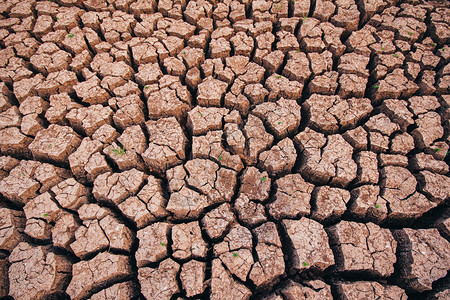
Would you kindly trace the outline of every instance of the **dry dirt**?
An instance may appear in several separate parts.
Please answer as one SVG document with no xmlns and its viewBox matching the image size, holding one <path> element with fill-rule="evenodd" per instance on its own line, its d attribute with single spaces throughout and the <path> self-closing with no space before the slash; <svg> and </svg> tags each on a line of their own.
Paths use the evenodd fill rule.
<svg viewBox="0 0 450 300">
<path fill-rule="evenodd" d="M 304 299 L 450 299 L 450 155 L 450 6 L 447 0 L 401 0 L 194 0 L 1 0 L 0 13 L 0 299 L 158 299 L 273 300 Z"/>
</svg>

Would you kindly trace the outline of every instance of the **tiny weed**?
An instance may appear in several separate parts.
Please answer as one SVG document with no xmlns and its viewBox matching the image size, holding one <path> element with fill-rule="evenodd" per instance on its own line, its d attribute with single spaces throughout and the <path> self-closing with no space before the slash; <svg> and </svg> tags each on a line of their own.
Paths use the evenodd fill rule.
<svg viewBox="0 0 450 300">
<path fill-rule="evenodd" d="M 379 85 L 375 85 L 374 88 L 378 89 L 379 87 Z"/>
<path fill-rule="evenodd" d="M 223 156 L 220 156 L 218 158 L 220 162 L 223 158 L 221 157 Z"/>
<path fill-rule="evenodd" d="M 236 257 L 234 258 L 238 257 L 238 253 L 234 252 L 236 253 L 233 253 L 233 257 Z"/>
<path fill-rule="evenodd" d="M 204 57 L 206 55 L 204 51 L 203 53 Z"/>
<path fill-rule="evenodd" d="M 199 113 L 202 118 L 203 116 L 203 114 L 201 112 Z"/>
<path fill-rule="evenodd" d="M 124 154 L 126 153 L 126 149 L 125 148 L 121 148 L 119 147 L 118 149 L 114 149 L 113 147 L 112 151 L 116 153 L 115 155 L 119 155 Z"/>
<path fill-rule="evenodd" d="M 295 194 L 294 196 L 293 194 L 292 198 L 296 198 Z"/>
<path fill-rule="evenodd" d="M 261 178 L 261 182 L 264 182 L 266 180 L 266 176 L 265 176 Z"/>
<path fill-rule="evenodd" d="M 281 78 L 281 75 L 277 75 L 279 76 L 276 76 L 276 78 Z"/>
<path fill-rule="evenodd" d="M 379 208 L 380 207 L 377 203 L 375 206 L 375 208 Z"/>
<path fill-rule="evenodd" d="M 303 16 L 303 19 L 306 20 L 307 16 Z"/>
<path fill-rule="evenodd" d="M 61 18 L 57 17 L 55 18 L 58 20 Z"/>
<path fill-rule="evenodd" d="M 413 34 L 413 32 L 409 31 L 408 30 L 408 34 L 411 35 Z"/>
<path fill-rule="evenodd" d="M 438 148 L 435 148 L 434 151 L 436 152 L 438 152 L 442 149 Z"/>
<path fill-rule="evenodd" d="M 151 86 L 147 85 L 143 88 L 147 89 Z"/>
<path fill-rule="evenodd" d="M 277 5 L 274 6 L 277 11 L 279 9 Z"/>
<path fill-rule="evenodd" d="M 398 54 L 394 54 L 394 57 L 398 58 Z"/>
<path fill-rule="evenodd" d="M 67 36 L 69 37 L 73 37 L 74 35 L 75 34 L 71 33 Z"/>
<path fill-rule="evenodd" d="M 302 266 L 306 266 L 305 267 L 310 265 L 306 262 L 301 263 L 304 265 Z"/>
<path fill-rule="evenodd" d="M 301 52 L 299 51 L 301 50 L 296 50 L 297 53 Z"/>
<path fill-rule="evenodd" d="M 433 43 L 432 46 L 435 47 L 438 45 L 435 43 Z"/>
<path fill-rule="evenodd" d="M 442 51 L 445 51 L 445 48 L 443 48 Z"/>
<path fill-rule="evenodd" d="M 48 148 L 52 148 L 52 144 L 50 144 L 49 143 Z"/>
<path fill-rule="evenodd" d="M 295 2 L 295 0 L 292 0 L 293 5 Z"/>
<path fill-rule="evenodd" d="M 46 217 L 48 216 L 48 213 L 44 213 L 43 216 Z"/>
<path fill-rule="evenodd" d="M 22 176 L 25 177 L 25 173 L 22 173 Z"/>
<path fill-rule="evenodd" d="M 383 50 L 385 50 L 385 48 L 383 47 L 380 48 Z"/>
<path fill-rule="evenodd" d="M 280 121 L 278 122 L 279 126 L 282 122 Z"/>
<path fill-rule="evenodd" d="M 185 50 L 183 53 L 184 54 L 186 54 Z"/>
<path fill-rule="evenodd" d="M 160 245 L 164 247 L 166 245 L 162 242 L 160 242 Z"/>
</svg>

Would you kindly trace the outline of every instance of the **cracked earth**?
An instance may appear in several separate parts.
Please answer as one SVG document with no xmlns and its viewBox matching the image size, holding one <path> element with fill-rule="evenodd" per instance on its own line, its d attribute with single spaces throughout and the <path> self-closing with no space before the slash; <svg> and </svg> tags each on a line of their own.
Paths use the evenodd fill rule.
<svg viewBox="0 0 450 300">
<path fill-rule="evenodd" d="M 217 300 L 366 299 L 450 299 L 450 179 L 449 175 L 450 115 L 450 4 L 444 0 L 226 0 L 105 0 L 0 0 L 0 299 L 213 299 Z"/>
</svg>

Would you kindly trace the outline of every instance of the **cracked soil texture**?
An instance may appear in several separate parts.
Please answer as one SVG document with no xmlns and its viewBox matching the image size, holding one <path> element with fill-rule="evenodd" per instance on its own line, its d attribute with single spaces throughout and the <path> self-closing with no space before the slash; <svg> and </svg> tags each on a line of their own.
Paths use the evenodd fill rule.
<svg viewBox="0 0 450 300">
<path fill-rule="evenodd" d="M 450 4 L 444 0 L 12 0 L 0 0 L 0 299 L 150 299 L 280 300 L 303 299 L 450 299 Z"/>
</svg>

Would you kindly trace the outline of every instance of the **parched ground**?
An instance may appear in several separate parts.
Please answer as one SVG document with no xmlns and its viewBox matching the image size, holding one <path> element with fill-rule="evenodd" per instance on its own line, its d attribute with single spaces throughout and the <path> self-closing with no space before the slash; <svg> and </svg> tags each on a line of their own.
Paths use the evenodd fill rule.
<svg viewBox="0 0 450 300">
<path fill-rule="evenodd" d="M 0 299 L 155 299 L 276 300 L 307 299 L 450 299 L 450 179 L 449 175 L 450 87 L 450 6 L 448 1 L 396 0 L 226 0 L 136 0 L 0 0 Z"/>
</svg>

